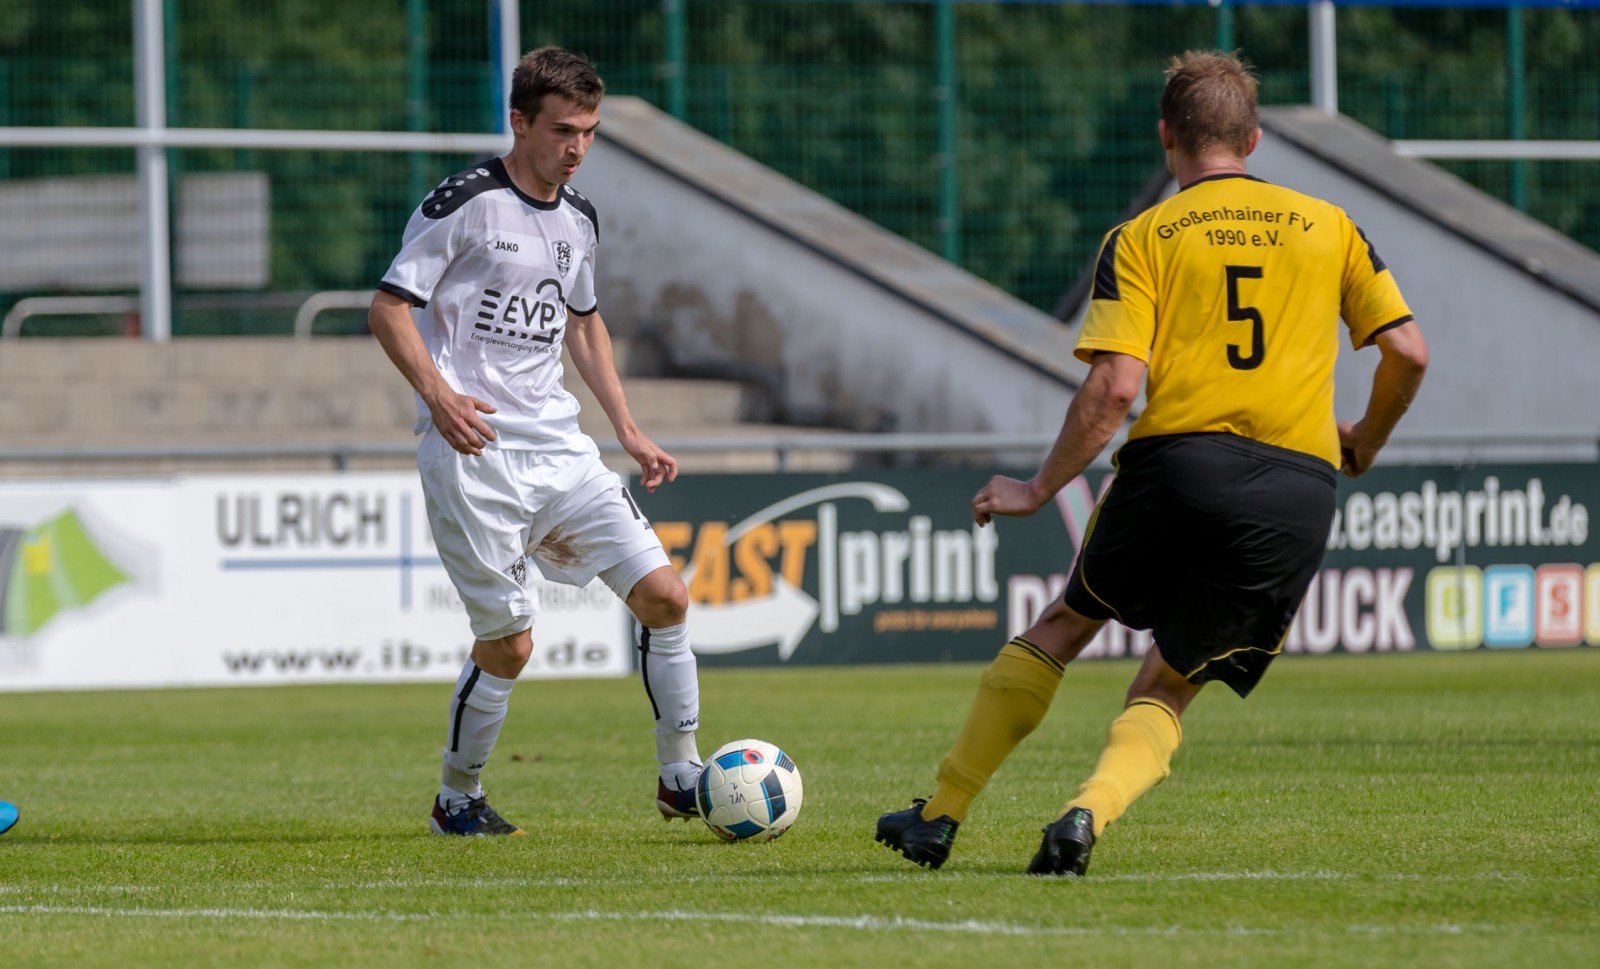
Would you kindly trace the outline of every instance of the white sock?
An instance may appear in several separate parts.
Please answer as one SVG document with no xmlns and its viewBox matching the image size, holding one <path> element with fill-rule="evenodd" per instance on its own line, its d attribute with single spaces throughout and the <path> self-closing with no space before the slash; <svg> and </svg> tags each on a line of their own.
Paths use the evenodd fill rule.
<svg viewBox="0 0 1600 969">
<path fill-rule="evenodd" d="M 690 647 L 686 622 L 673 626 L 654 629 L 639 627 L 638 634 L 642 678 L 655 718 L 655 737 L 661 779 L 673 787 L 682 790 L 698 771 L 701 761 L 694 740 L 699 721 L 699 696 L 696 659 Z"/>
<path fill-rule="evenodd" d="M 660 776 L 663 782 L 671 789 L 680 791 L 689 790 L 696 782 L 703 767 L 699 760 L 664 763 L 660 768 Z"/>
<path fill-rule="evenodd" d="M 506 716 L 509 695 L 516 680 L 502 678 L 486 673 L 469 660 L 458 679 L 449 708 L 449 730 L 443 752 L 441 795 L 447 811 L 461 810 L 472 799 L 483 796 L 479 776 L 493 749 Z"/>
<path fill-rule="evenodd" d="M 442 784 L 439 797 L 446 813 L 453 814 L 465 809 L 476 797 L 481 796 L 481 787 L 478 794 L 469 794 Z"/>
</svg>

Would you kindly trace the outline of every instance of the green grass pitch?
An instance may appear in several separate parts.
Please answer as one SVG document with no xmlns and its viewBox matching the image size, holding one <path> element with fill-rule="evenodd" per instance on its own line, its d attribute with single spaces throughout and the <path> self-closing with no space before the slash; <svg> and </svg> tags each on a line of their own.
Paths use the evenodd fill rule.
<svg viewBox="0 0 1600 969">
<path fill-rule="evenodd" d="M 521 683 L 487 779 L 495 806 L 530 830 L 528 839 L 441 839 L 425 833 L 449 685 L 274 688 L 0 696 L 0 797 L 20 803 L 23 821 L 0 841 L 0 965 L 19 966 L 685 966 L 1494 966 L 1590 966 L 1600 946 L 1600 649 L 1284 659 L 1247 702 L 1214 685 L 1191 708 L 1173 773 L 1100 840 L 1087 879 L 1033 879 L 1020 874 L 1046 824 L 1092 764 L 1135 667 L 1124 661 L 1071 666 L 1049 718 L 1006 764 L 974 809 L 943 872 L 922 871 L 871 841 L 875 816 L 929 792 L 936 763 L 963 718 L 979 671 L 974 665 L 705 671 L 701 751 L 745 735 L 785 747 L 804 774 L 806 797 L 798 825 L 773 844 L 720 844 L 699 822 L 664 824 L 653 809 L 654 765 L 646 699 L 636 680 Z"/>
</svg>

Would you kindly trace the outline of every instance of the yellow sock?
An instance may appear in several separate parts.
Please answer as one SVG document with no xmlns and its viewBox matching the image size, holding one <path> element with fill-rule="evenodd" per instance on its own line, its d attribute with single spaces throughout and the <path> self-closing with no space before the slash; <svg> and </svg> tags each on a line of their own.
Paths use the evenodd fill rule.
<svg viewBox="0 0 1600 969">
<path fill-rule="evenodd" d="M 1097 838 L 1110 823 L 1120 817 L 1135 800 L 1169 775 L 1171 756 L 1181 742 L 1182 734 L 1177 715 L 1163 702 L 1147 697 L 1134 700 L 1111 725 L 1107 744 L 1092 775 L 1063 809 L 1062 814 L 1076 807 L 1088 808 L 1093 814 L 1094 832 Z"/>
<path fill-rule="evenodd" d="M 1019 637 L 1008 642 L 984 673 L 966 723 L 939 767 L 937 790 L 921 812 L 926 820 L 946 815 L 959 822 L 965 820 L 972 800 L 982 791 L 997 768 L 1022 739 L 1035 729 L 1047 712 L 1063 674 L 1063 664 L 1033 644 Z"/>
</svg>

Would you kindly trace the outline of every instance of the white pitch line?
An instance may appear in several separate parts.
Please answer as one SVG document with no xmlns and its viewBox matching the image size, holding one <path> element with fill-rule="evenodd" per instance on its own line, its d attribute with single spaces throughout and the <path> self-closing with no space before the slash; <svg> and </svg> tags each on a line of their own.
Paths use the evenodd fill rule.
<svg viewBox="0 0 1600 969">
<path fill-rule="evenodd" d="M 1193 928 L 1178 926 L 1040 926 L 976 920 L 942 921 L 868 915 L 847 916 L 770 913 L 698 912 L 671 910 L 651 912 L 614 912 L 590 909 L 570 912 L 525 912 L 476 915 L 489 918 L 514 918 L 524 922 L 541 918 L 554 922 L 626 922 L 653 921 L 684 923 L 740 924 L 792 928 L 834 928 L 872 932 L 891 931 L 940 932 L 967 935 L 1098 937 L 1278 936 L 1290 934 L 1281 929 L 1240 926 Z M 462 916 L 453 913 L 343 912 L 285 909 L 235 908 L 117 908 L 98 906 L 0 906 L 0 914 L 97 916 L 139 918 L 320 921 L 413 922 L 458 921 Z M 1346 926 L 1346 932 L 1366 935 L 1495 933 L 1505 931 L 1504 926 L 1444 924 L 1414 927 L 1359 925 Z"/>
<path fill-rule="evenodd" d="M 1470 875 L 1435 875 L 1404 873 L 1362 874 L 1327 871 L 1285 872 L 1269 871 L 1090 874 L 1081 881 L 1087 886 L 1099 883 L 1143 883 L 1261 881 L 1345 881 L 1439 883 L 1519 882 L 1554 883 L 1588 880 L 1578 876 L 1542 875 L 1514 872 L 1488 872 Z M 652 878 L 591 878 L 558 876 L 545 878 L 507 877 L 388 879 L 320 882 L 315 887 L 328 891 L 382 891 L 426 889 L 519 888 L 524 889 L 619 886 L 654 883 Z M 58 895 L 143 894 L 173 891 L 175 886 L 147 885 L 0 885 L 0 895 Z M 854 881 L 859 884 L 1010 880 L 1019 876 L 1019 872 L 928 872 L 919 869 L 858 876 Z M 796 884 L 837 879 L 833 874 L 806 875 L 789 872 L 770 872 L 687 877 L 679 880 L 683 884 L 744 882 L 766 884 Z M 277 891 L 297 888 L 284 882 L 212 882 L 207 889 L 214 891 Z"/>
<path fill-rule="evenodd" d="M 1193 930 L 1176 927 L 1121 927 L 1030 926 L 1011 923 L 968 920 L 950 922 L 869 915 L 841 916 L 770 913 L 703 913 L 672 910 L 653 912 L 606 912 L 595 909 L 568 913 L 545 913 L 545 917 L 561 921 L 626 921 L 707 922 L 723 924 L 750 924 L 786 927 L 851 929 L 871 931 L 929 931 L 959 934 L 1022 936 L 1052 936 L 1234 934 L 1244 931 L 1254 934 L 1277 934 L 1278 930 L 1199 929 Z"/>
<path fill-rule="evenodd" d="M 0 895 L 80 895 L 93 894 L 116 895 L 139 895 L 163 891 L 163 887 L 156 884 L 0 884 Z"/>
<path fill-rule="evenodd" d="M 845 916 L 712 912 L 702 913 L 673 910 L 654 912 L 610 912 L 592 909 L 583 911 L 505 914 L 523 920 L 546 919 L 557 922 L 627 922 L 648 921 L 763 925 L 783 927 L 836 928 L 876 931 L 895 930 L 933 931 L 960 934 L 1027 936 L 1061 935 L 1065 936 L 1151 934 L 1157 935 L 1237 933 L 1242 930 L 1185 930 L 1178 927 L 1144 928 L 1108 927 L 1102 928 L 1034 926 L 972 920 L 950 922 L 884 917 L 871 915 Z M 109 916 L 120 917 L 329 921 L 422 922 L 460 918 L 453 914 L 411 914 L 391 912 L 336 912 L 284 909 L 183 908 L 172 909 L 84 906 L 20 905 L 0 907 L 0 914 Z M 1278 930 L 1253 930 L 1272 934 Z"/>
<path fill-rule="evenodd" d="M 1279 934 L 1279 929 L 1186 929 L 1176 926 L 1152 927 L 1108 927 L 1034 926 L 975 920 L 949 922 L 868 915 L 846 916 L 712 912 L 705 913 L 670 910 L 655 912 L 610 912 L 592 909 L 570 912 L 518 913 L 520 919 L 544 918 L 558 922 L 623 922 L 654 921 L 684 923 L 738 924 L 809 928 L 835 928 L 868 931 L 927 931 L 969 935 L 1040 936 L 1156 935 L 1161 936 L 1239 934 L 1264 935 Z M 333 912 L 281 909 L 235 909 L 215 908 L 171 909 L 33 905 L 29 906 L 0 906 L 0 914 L 44 914 L 124 917 L 335 921 L 428 922 L 457 916 L 384 912 Z"/>
<path fill-rule="evenodd" d="M 317 921 L 373 921 L 388 922 L 431 921 L 440 917 L 433 914 L 412 914 L 389 912 L 327 912 L 310 910 L 239 908 L 191 908 L 187 909 L 121 908 L 90 906 L 13 905 L 0 907 L 0 914 L 84 915 L 122 917 L 230 919 Z"/>
<path fill-rule="evenodd" d="M 1161 883 L 1192 881 L 1198 882 L 1257 881 L 1337 881 L 1471 883 L 1497 881 L 1540 882 L 1565 882 L 1583 880 L 1580 876 L 1538 875 L 1523 873 L 1490 872 L 1468 875 L 1432 875 L 1400 873 L 1365 874 L 1324 871 L 1290 872 L 1266 871 L 1244 871 L 1240 872 L 1200 872 L 1093 874 L 1082 878 L 1084 884 L 1111 882 Z M 993 873 L 978 873 L 954 871 L 933 873 L 919 870 L 861 876 L 859 882 L 918 882 L 936 880 L 987 879 L 998 877 L 1010 878 L 1021 872 Z"/>
</svg>

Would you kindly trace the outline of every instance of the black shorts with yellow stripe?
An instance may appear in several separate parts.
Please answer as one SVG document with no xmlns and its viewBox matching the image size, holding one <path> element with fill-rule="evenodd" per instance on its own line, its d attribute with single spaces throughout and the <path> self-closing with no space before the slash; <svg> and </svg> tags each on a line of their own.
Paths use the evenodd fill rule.
<svg viewBox="0 0 1600 969">
<path fill-rule="evenodd" d="M 1163 660 L 1192 682 L 1223 680 L 1242 697 L 1250 693 L 1281 648 L 1286 632 L 1322 560 L 1334 510 L 1335 474 L 1328 464 L 1309 455 L 1229 434 L 1188 434 L 1142 438 L 1128 443 L 1117 452 L 1117 476 L 1099 505 L 1064 594 L 1065 605 L 1090 618 L 1116 620 L 1134 629 L 1151 629 Z"/>
</svg>

